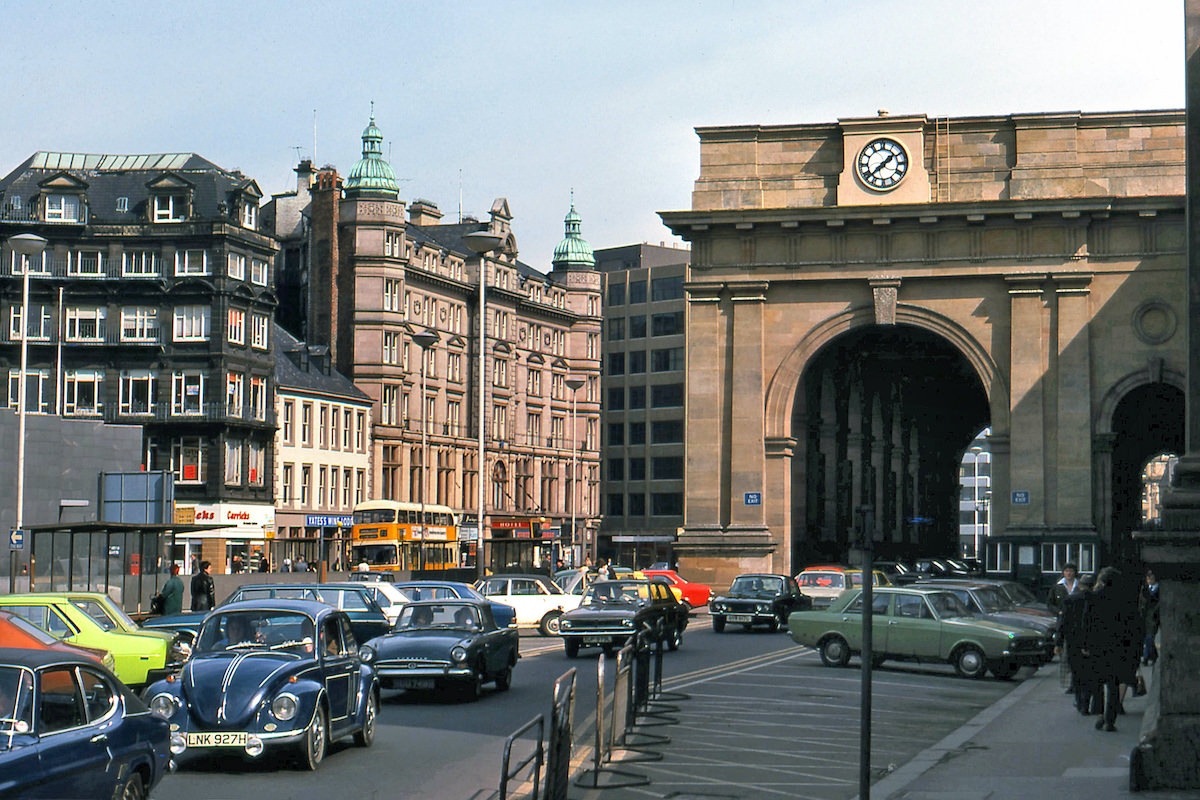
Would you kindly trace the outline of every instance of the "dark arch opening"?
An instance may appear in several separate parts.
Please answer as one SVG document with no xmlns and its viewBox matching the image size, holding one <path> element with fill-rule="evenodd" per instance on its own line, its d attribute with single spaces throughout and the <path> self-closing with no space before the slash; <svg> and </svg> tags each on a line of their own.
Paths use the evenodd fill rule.
<svg viewBox="0 0 1200 800">
<path fill-rule="evenodd" d="M 1148 462 L 1164 453 L 1181 454 L 1184 450 L 1185 397 L 1181 390 L 1165 382 L 1138 386 L 1122 398 L 1113 414 L 1112 496 L 1111 513 L 1111 541 L 1104 543 L 1107 551 L 1100 556 L 1107 563 L 1129 566 L 1137 566 L 1137 551 L 1130 534 L 1142 527 L 1143 473 Z"/>
<path fill-rule="evenodd" d="M 857 508 L 873 508 L 876 556 L 880 558 L 912 558 L 918 555 L 958 555 L 959 469 L 962 455 L 980 430 L 990 423 L 990 411 L 984 387 L 966 358 L 947 341 L 927 330 L 907 325 L 873 326 L 848 331 L 823 347 L 807 365 L 800 382 L 792 425 L 798 448 L 793 464 L 793 564 L 798 566 L 826 560 L 855 561 Z"/>
</svg>

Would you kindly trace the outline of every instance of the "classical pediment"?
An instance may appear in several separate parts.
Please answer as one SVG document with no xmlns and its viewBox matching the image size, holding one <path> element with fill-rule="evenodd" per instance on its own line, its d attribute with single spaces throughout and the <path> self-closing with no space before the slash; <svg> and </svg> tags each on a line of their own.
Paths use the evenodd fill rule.
<svg viewBox="0 0 1200 800">
<path fill-rule="evenodd" d="M 38 183 L 39 188 L 44 191 L 67 192 L 83 192 L 87 190 L 89 185 L 86 181 L 68 172 L 60 171 L 43 180 Z"/>
</svg>

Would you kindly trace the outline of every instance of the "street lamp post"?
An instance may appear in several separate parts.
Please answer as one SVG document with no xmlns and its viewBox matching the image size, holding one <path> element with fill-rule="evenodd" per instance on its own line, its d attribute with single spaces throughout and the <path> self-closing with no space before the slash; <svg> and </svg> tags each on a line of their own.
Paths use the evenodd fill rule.
<svg viewBox="0 0 1200 800">
<path fill-rule="evenodd" d="M 579 447 L 577 419 L 577 391 L 587 382 L 583 378 L 576 376 L 565 378 L 565 384 L 572 392 L 572 400 L 571 439 L 573 454 L 572 461 L 571 496 L 570 500 L 571 510 L 571 528 L 573 540 L 577 537 L 576 518 L 577 498 L 579 497 L 578 484 L 579 477 L 578 470 L 578 459 Z M 586 548 L 586 541 L 581 544 Z"/>
<path fill-rule="evenodd" d="M 477 529 L 477 571 L 483 571 L 484 496 L 484 474 L 486 458 L 485 441 L 486 365 L 486 287 L 488 254 L 499 249 L 504 241 L 502 236 L 483 230 L 465 234 L 463 240 L 468 249 L 480 256 L 478 308 L 478 384 L 477 388 L 478 402 L 477 428 L 478 440 Z"/>
<path fill-rule="evenodd" d="M 424 541 L 427 528 L 426 511 L 426 488 L 428 453 L 428 404 L 426 394 L 426 382 L 427 362 L 430 349 L 441 339 L 435 331 L 427 329 L 413 335 L 412 339 L 421 349 L 421 384 L 420 393 L 421 415 L 422 447 L 421 464 L 419 478 L 421 540 Z M 418 553 L 423 553 L 422 545 L 418 545 Z M 425 568 L 422 563 L 420 567 Z"/>
<path fill-rule="evenodd" d="M 35 234 L 18 234 L 7 239 L 11 250 L 22 257 L 23 275 L 21 329 L 21 369 L 18 381 L 18 415 L 19 419 L 18 434 L 16 520 L 15 527 L 22 530 L 24 520 L 23 513 L 25 473 L 26 418 L 27 414 L 26 381 L 27 377 L 30 273 L 32 259 L 43 252 L 47 244 L 47 240 Z M 15 593 L 16 551 L 10 550 L 10 566 L 9 593 Z"/>
</svg>

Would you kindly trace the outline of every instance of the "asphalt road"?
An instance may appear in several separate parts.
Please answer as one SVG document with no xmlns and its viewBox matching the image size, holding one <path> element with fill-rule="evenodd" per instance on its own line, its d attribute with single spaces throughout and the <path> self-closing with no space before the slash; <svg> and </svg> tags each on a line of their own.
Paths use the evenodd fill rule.
<svg viewBox="0 0 1200 800">
<path fill-rule="evenodd" d="M 719 635 L 712 632 L 707 614 L 694 614 L 680 651 L 664 655 L 664 689 L 686 692 L 688 699 L 679 703 L 678 723 L 660 731 L 673 738 L 662 761 L 630 767 L 654 780 L 650 787 L 594 793 L 608 800 L 670 796 L 850 798 L 857 794 L 859 669 L 855 660 L 848 669 L 823 668 L 814 652 L 794 645 L 786 634 L 731 629 Z M 153 797 L 162 800 L 281 800 L 293 798 L 420 798 L 456 800 L 485 797 L 498 786 L 505 737 L 537 714 L 549 714 L 553 681 L 572 667 L 577 668 L 576 743 L 593 742 L 598 650 L 586 650 L 575 660 L 566 659 L 559 639 L 523 635 L 521 656 L 510 692 L 488 691 L 479 702 L 463 702 L 420 693 L 384 692 L 375 746 L 364 751 L 346 740 L 333 746 L 317 773 L 304 772 L 288 757 L 251 762 L 234 756 L 187 762 L 155 788 Z M 878 775 L 904 762 L 1004 695 L 1015 683 L 990 680 L 968 681 L 955 677 L 950 667 L 890 663 L 875 672 L 873 765 Z M 594 795 L 574 786 L 572 798 Z"/>
</svg>

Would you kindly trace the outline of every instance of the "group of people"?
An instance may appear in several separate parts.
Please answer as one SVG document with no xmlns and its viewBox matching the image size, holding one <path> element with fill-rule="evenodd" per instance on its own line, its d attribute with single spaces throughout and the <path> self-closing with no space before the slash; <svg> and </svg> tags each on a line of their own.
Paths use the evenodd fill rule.
<svg viewBox="0 0 1200 800">
<path fill-rule="evenodd" d="M 1116 568 L 1106 567 L 1096 575 L 1079 576 L 1076 564 L 1069 563 L 1064 566 L 1062 579 L 1051 589 L 1047 605 L 1060 616 L 1055 650 L 1064 656 L 1070 675 L 1070 684 L 1066 691 L 1073 696 L 1075 707 L 1081 715 L 1097 715 L 1096 729 L 1113 732 L 1118 714 L 1124 713 L 1123 700 L 1132 688 L 1135 695 L 1145 693 L 1145 683 L 1138 670 L 1140 665 L 1152 665 L 1157 659 L 1156 637 L 1159 623 L 1158 582 L 1152 571 L 1148 571 L 1139 589 Z"/>
</svg>

